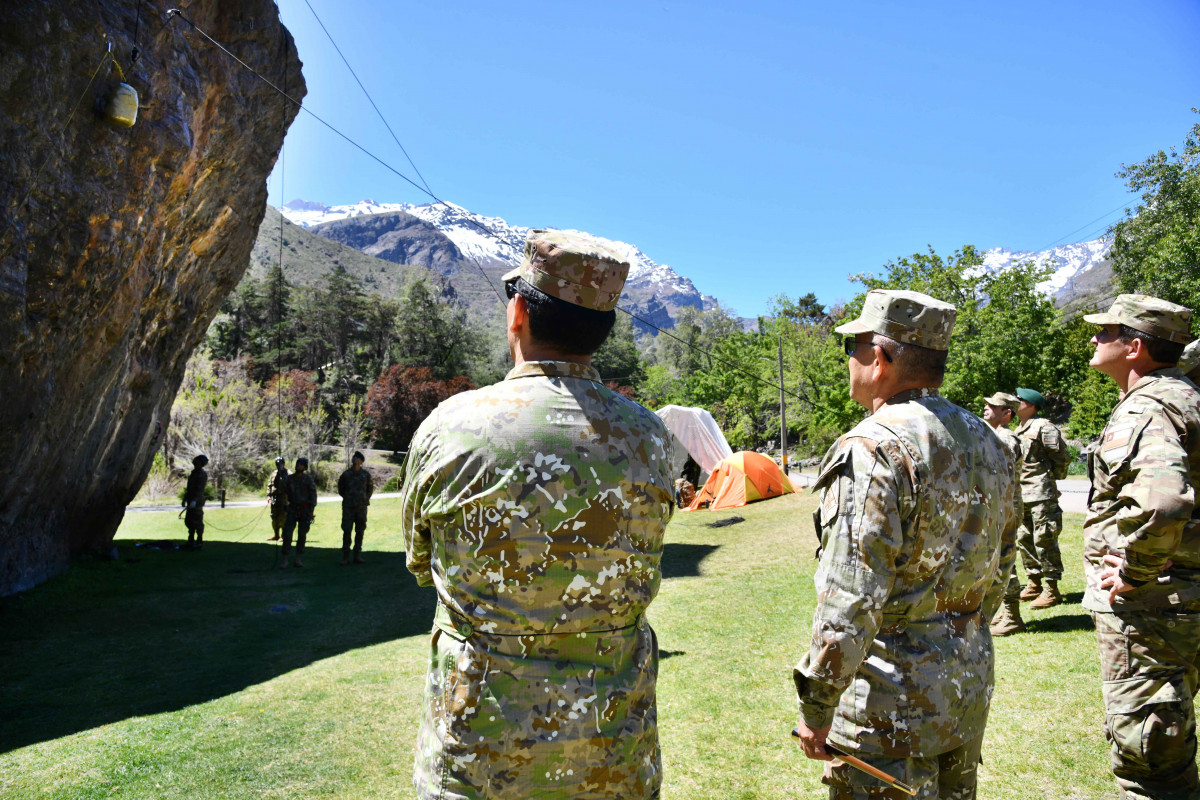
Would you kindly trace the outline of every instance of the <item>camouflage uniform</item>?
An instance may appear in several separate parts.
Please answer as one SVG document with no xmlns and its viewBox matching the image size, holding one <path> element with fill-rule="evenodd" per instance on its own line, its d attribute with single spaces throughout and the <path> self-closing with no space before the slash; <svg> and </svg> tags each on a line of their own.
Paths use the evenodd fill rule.
<svg viewBox="0 0 1200 800">
<path fill-rule="evenodd" d="M 1013 464 L 1013 473 L 1020 482 L 1021 449 L 1022 451 L 1020 440 L 1014 432 L 1006 427 L 999 427 L 992 430 L 999 437 L 1011 459 Z M 1018 601 L 1022 587 L 1017 575 L 1014 558 L 1013 568 L 1009 571 L 1010 576 L 1005 588 L 1004 601 Z M 1015 515 L 1018 520 L 1023 520 L 1024 516 L 1023 500 L 1019 489 L 1015 495 Z"/>
<path fill-rule="evenodd" d="M 285 466 L 280 466 L 272 476 L 268 492 L 268 501 L 271 506 L 271 521 L 275 539 L 279 538 L 286 521 L 288 504 L 287 483 L 289 473 Z"/>
<path fill-rule="evenodd" d="M 1023 504 L 1023 523 L 1019 535 L 1018 544 L 1027 577 L 1034 581 L 1061 579 L 1063 570 L 1058 541 L 1062 527 L 1062 512 L 1058 500 L 1060 493 L 1055 480 L 1065 478 L 1070 460 L 1070 454 L 1058 428 L 1044 418 L 1034 416 L 1019 426 L 1015 432 L 1021 443 L 1021 492 Z"/>
<path fill-rule="evenodd" d="M 365 468 L 355 469 L 349 468 L 342 473 L 338 481 L 338 493 L 343 498 L 341 525 L 343 535 L 342 548 L 344 557 L 351 553 L 351 528 L 355 533 L 353 547 L 355 554 L 361 553 L 370 499 L 373 493 L 373 485 L 371 475 Z"/>
<path fill-rule="evenodd" d="M 499 384 L 448 398 L 420 427 L 410 445 L 401 500 L 408 566 L 421 585 L 435 585 L 438 599 L 431 644 L 424 719 L 417 737 L 414 785 L 419 798 L 657 798 L 661 782 L 656 706 L 657 644 L 644 612 L 659 588 L 664 529 L 674 509 L 668 432 L 658 416 L 605 387 L 593 367 L 574 362 L 524 361 Z M 562 300 L 581 291 L 578 282 L 562 288 L 555 283 L 566 265 L 552 253 L 541 288 Z M 574 253 L 579 245 L 535 231 L 526 250 L 526 268 L 557 240 Z M 617 301 L 624 271 L 609 297 L 584 291 L 587 308 Z"/>
<path fill-rule="evenodd" d="M 1113 412 L 1098 446 L 1088 459 L 1092 483 L 1085 526 L 1085 568 L 1088 582 L 1083 604 L 1092 614 L 1097 629 L 1106 716 L 1106 733 L 1112 747 L 1113 770 L 1123 798 L 1200 798 L 1200 779 L 1197 774 L 1194 699 L 1200 684 L 1200 510 L 1195 497 L 1200 484 L 1200 390 L 1174 368 L 1155 371 L 1135 382 Z M 1111 551 L 1123 555 L 1122 576 L 1130 583 L 1146 582 L 1109 604 L 1107 591 L 1099 587 L 1103 556 Z M 1142 311 L 1139 330 L 1156 327 L 1143 319 L 1161 305 L 1186 310 L 1145 296 L 1121 295 L 1112 308 L 1116 314 Z M 1111 325 L 1110 314 L 1085 316 L 1085 320 Z M 1187 332 L 1190 316 L 1180 315 L 1175 328 Z M 1119 316 L 1120 323 L 1140 322 Z"/>
<path fill-rule="evenodd" d="M 202 543 L 204 531 L 204 507 L 206 500 L 207 473 L 201 466 L 195 466 L 188 478 L 183 502 L 186 507 L 184 520 L 188 535 L 188 543 Z"/>
<path fill-rule="evenodd" d="M 294 472 L 287 477 L 287 488 L 288 504 L 283 536 L 282 552 L 285 562 L 291 550 L 293 530 L 297 532 L 296 551 L 298 556 L 304 553 L 306 538 L 312 522 L 317 501 L 317 487 L 312 475 L 308 470 Z"/>
<path fill-rule="evenodd" d="M 937 797 L 973 797 L 977 764 L 993 685 L 993 647 L 988 622 L 999 605 L 1015 553 L 1017 484 L 1010 455 L 985 422 L 941 397 L 934 388 L 902 391 L 835 443 L 824 457 L 814 489 L 821 499 L 813 518 L 821 544 L 816 584 L 818 600 L 810 649 L 793 671 L 803 719 L 811 729 L 832 725 L 829 741 Z M 830 798 L 887 796 L 878 781 L 841 764 L 827 766 L 824 781 L 831 786 Z M 938 303 L 949 310 L 941 332 L 918 328 L 917 345 L 947 347 L 954 308 Z M 872 292 L 862 313 L 868 317 Z M 851 323 L 838 331 L 857 332 Z"/>
</svg>

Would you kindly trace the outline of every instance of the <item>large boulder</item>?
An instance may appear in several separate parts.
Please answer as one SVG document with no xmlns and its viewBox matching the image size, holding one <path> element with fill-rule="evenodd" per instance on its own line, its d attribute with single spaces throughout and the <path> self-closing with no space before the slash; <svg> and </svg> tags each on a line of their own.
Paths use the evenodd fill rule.
<svg viewBox="0 0 1200 800">
<path fill-rule="evenodd" d="M 186 362 L 222 302 L 244 273 L 266 203 L 266 181 L 297 107 L 179 19 L 167 20 L 163 4 L 133 0 L 81 0 L 68 4 L 38 0 L 0 2 L 0 264 L 0 595 L 21 591 L 64 569 L 75 554 L 109 551 L 126 506 L 143 482 L 162 439 Z M 306 93 L 294 44 L 271 0 L 191 0 L 185 16 L 255 70 L 298 100 Z M 140 94 L 140 112 L 133 128 L 114 127 L 99 112 L 118 79 L 115 68 L 101 62 L 110 42 L 128 81 Z M 140 57 L 130 65 L 136 27 Z"/>
</svg>

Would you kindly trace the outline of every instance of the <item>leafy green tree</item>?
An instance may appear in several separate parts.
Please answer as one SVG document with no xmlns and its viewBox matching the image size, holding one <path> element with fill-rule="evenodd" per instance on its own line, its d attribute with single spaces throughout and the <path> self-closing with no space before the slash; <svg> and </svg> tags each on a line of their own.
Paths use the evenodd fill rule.
<svg viewBox="0 0 1200 800">
<path fill-rule="evenodd" d="M 637 387 L 646 379 L 646 366 L 635 340 L 632 318 L 618 311 L 613 329 L 608 338 L 592 358 L 592 363 L 605 381 L 612 381 L 619 385 Z"/>
<path fill-rule="evenodd" d="M 1051 298 L 1038 290 L 1036 285 L 1052 272 L 1029 261 L 997 272 L 984 269 L 982 254 L 968 244 L 945 259 L 932 250 L 886 263 L 883 276 L 861 275 L 855 277 L 869 289 L 881 288 L 917 290 L 955 305 L 958 311 L 947 366 L 946 379 L 940 391 L 951 401 L 979 412 L 983 398 L 998 390 L 1012 391 L 1019 385 L 1036 386 L 1040 391 L 1066 395 L 1070 391 L 1059 362 L 1061 330 L 1057 324 L 1059 314 Z M 855 300 L 854 311 L 861 307 L 864 295 Z"/>
<path fill-rule="evenodd" d="M 408 285 L 400 302 L 397 317 L 397 364 L 412 367 L 427 367 L 435 377 L 443 380 L 470 373 L 473 365 L 484 353 L 484 339 L 472 332 L 461 309 L 441 302 L 427 281 L 419 277 Z"/>
<path fill-rule="evenodd" d="M 1116 176 L 1124 179 L 1130 191 L 1141 192 L 1141 203 L 1122 220 L 1110 227 L 1113 243 L 1110 253 L 1117 281 L 1122 291 L 1148 294 L 1195 308 L 1200 306 L 1200 123 L 1196 123 L 1186 137 L 1180 150 L 1159 151 L 1142 162 L 1123 166 Z"/>
</svg>

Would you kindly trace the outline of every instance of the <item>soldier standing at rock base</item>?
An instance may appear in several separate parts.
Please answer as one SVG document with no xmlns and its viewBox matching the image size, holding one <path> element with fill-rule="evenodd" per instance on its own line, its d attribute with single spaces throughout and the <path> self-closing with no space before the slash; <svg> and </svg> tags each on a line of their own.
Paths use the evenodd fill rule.
<svg viewBox="0 0 1200 800">
<path fill-rule="evenodd" d="M 1197 772 L 1194 699 L 1200 686 L 1200 519 L 1200 390 L 1175 367 L 1185 343 L 1190 342 L 1191 312 L 1188 308 L 1144 295 L 1119 295 L 1107 313 L 1087 315 L 1083 319 L 1103 327 L 1090 341 L 1096 349 L 1089 365 L 1113 379 L 1123 394 L 1088 462 L 1093 482 L 1084 529 L 1087 587 L 1083 606 L 1093 614 L 1099 647 L 1107 737 L 1111 745 L 1113 770 L 1122 798 L 1180 800 L 1200 798 L 1200 779 Z"/>
<path fill-rule="evenodd" d="M 657 646 L 645 612 L 660 587 L 664 529 L 673 512 L 670 435 L 657 415 L 606 387 L 589 361 L 611 331 L 630 260 L 612 243 L 576 232 L 534 230 L 528 237 L 522 266 L 505 276 L 507 338 L 515 366 L 500 383 L 446 399 L 422 424 L 410 444 L 401 501 L 408 567 L 421 585 L 435 585 L 438 599 L 428 669 L 425 716 L 417 737 L 414 784 L 418 798 L 524 800 L 528 798 L 657 799 L 662 779 L 656 715 Z"/>
<path fill-rule="evenodd" d="M 1021 474 L 1023 518 L 1018 544 L 1028 583 L 1019 596 L 1022 601 L 1031 601 L 1030 608 L 1048 608 L 1063 603 L 1058 584 L 1063 572 L 1059 543 L 1062 526 L 1062 511 L 1058 501 L 1060 494 L 1056 481 L 1066 477 L 1070 461 L 1070 453 L 1059 429 L 1048 420 L 1036 415 L 1046 402 L 1041 392 L 1027 388 L 1018 388 L 1016 392 L 1020 402 L 1017 412 L 1020 424 L 1016 431 L 1022 447 Z"/>
<path fill-rule="evenodd" d="M 1020 440 L 1008 426 L 1015 417 L 1020 404 L 1019 398 L 1010 393 L 999 392 L 985 399 L 985 409 L 983 417 L 1004 444 L 1012 459 L 1014 472 L 1019 482 L 1022 452 Z M 990 629 L 993 636 L 1007 636 L 1025 631 L 1025 627 L 1020 610 L 1020 596 L 1021 586 L 1017 576 L 1014 562 L 1004 594 L 1002 606 L 991 621 Z M 1023 506 L 1019 491 L 1015 498 L 1015 511 L 1018 519 L 1023 519 Z"/>
<path fill-rule="evenodd" d="M 207 474 L 204 468 L 209 461 L 206 455 L 200 454 L 193 458 L 193 469 L 189 475 L 183 500 L 185 508 L 185 525 L 188 532 L 188 546 L 197 549 L 202 549 L 204 529 L 204 507 L 206 499 Z"/>
<path fill-rule="evenodd" d="M 292 546 L 293 530 L 297 533 L 294 567 L 304 567 L 301 558 L 305 548 L 306 538 L 312 522 L 317 501 L 317 489 L 315 481 L 308 471 L 309 463 L 307 458 L 299 457 L 295 463 L 295 470 L 287 479 L 288 504 L 283 536 L 281 569 L 289 568 L 289 558 Z"/>
<path fill-rule="evenodd" d="M 281 537 L 281 532 L 286 522 L 288 502 L 287 487 L 288 474 L 283 456 L 279 456 L 275 460 L 276 470 L 270 480 L 268 492 L 268 502 L 271 507 L 271 522 L 273 530 L 273 535 L 269 541 L 279 541 Z"/>
<path fill-rule="evenodd" d="M 353 563 L 364 563 L 361 553 L 370 499 L 373 493 L 373 483 L 370 473 L 364 468 L 365 458 L 361 452 L 356 451 L 351 458 L 351 467 L 345 470 L 339 478 L 337 486 L 339 494 L 342 498 L 342 511 L 341 526 L 343 534 L 342 547 L 342 565 L 351 564 L 351 530 L 354 529 L 353 556 Z"/>
<path fill-rule="evenodd" d="M 956 308 L 918 292 L 873 290 L 867 294 L 860 317 L 835 329 L 846 335 L 851 397 L 871 414 L 837 441 L 824 456 L 814 490 L 821 498 L 814 517 L 821 549 L 815 581 L 818 601 L 808 650 L 793 672 L 801 719 L 796 731 L 807 757 L 827 762 L 823 778 L 832 799 L 895 797 L 876 778 L 829 759 L 827 740 L 909 785 L 926 798 L 973 798 L 993 683 L 994 650 L 987 622 L 999 605 L 1015 553 L 1017 483 L 1010 453 L 980 418 L 939 396 Z"/>
</svg>

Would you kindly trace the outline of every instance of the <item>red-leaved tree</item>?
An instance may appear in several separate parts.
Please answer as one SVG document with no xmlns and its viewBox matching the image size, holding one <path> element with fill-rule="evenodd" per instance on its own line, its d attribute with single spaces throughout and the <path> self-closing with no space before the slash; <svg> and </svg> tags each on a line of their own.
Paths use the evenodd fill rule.
<svg viewBox="0 0 1200 800">
<path fill-rule="evenodd" d="M 385 371 L 368 391 L 365 413 L 372 420 L 374 434 L 379 443 L 396 450 L 406 449 L 418 426 L 441 401 L 455 394 L 477 388 L 466 376 L 458 376 L 445 380 L 435 378 L 430 368 L 394 365 Z"/>
</svg>

